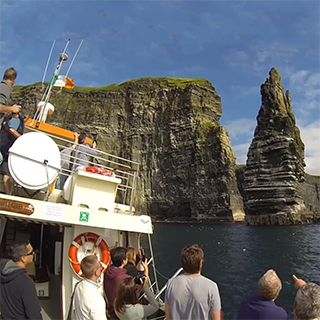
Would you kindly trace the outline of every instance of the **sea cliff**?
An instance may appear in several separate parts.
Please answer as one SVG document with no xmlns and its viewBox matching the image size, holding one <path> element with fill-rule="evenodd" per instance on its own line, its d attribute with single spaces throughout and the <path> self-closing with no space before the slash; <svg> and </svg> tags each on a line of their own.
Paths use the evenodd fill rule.
<svg viewBox="0 0 320 320">
<path fill-rule="evenodd" d="M 291 108 L 290 94 L 284 94 L 277 70 L 272 69 L 268 81 L 261 86 L 262 102 L 258 117 L 258 125 L 248 155 L 247 166 L 236 165 L 236 159 L 227 130 L 220 124 L 222 109 L 220 97 L 211 83 L 204 79 L 144 78 L 98 88 L 86 88 L 76 87 L 72 90 L 55 90 L 50 101 L 55 107 L 55 111 L 49 122 L 77 132 L 85 132 L 98 141 L 98 148 L 113 154 L 136 161 L 140 164 L 135 195 L 135 207 L 138 212 L 147 213 L 158 219 L 188 221 L 213 221 L 217 220 L 232 221 L 244 220 L 246 211 L 246 221 L 251 224 L 286 224 L 311 222 L 319 219 L 320 206 L 319 201 L 319 185 L 316 178 L 305 179 L 304 164 L 304 147 Z M 43 93 L 41 83 L 22 87 L 16 87 L 12 96 L 14 102 L 22 104 L 24 109 L 32 115 Z"/>
</svg>

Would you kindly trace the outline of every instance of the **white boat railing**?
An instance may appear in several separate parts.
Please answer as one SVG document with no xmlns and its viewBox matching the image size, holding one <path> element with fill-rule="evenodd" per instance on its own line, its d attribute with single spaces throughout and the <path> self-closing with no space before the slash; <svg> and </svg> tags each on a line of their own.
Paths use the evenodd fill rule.
<svg viewBox="0 0 320 320">
<path fill-rule="evenodd" d="M 112 171 L 116 177 L 122 180 L 117 190 L 116 203 L 123 205 L 128 206 L 130 214 L 134 210 L 133 206 L 135 182 L 139 168 L 139 164 L 137 162 L 130 160 L 102 151 L 98 149 L 93 149 L 97 152 L 93 157 L 90 153 L 82 151 L 78 153 L 88 156 L 89 160 L 88 165 Z M 60 181 L 63 176 L 68 177 L 72 173 L 76 158 L 76 153 L 73 157 L 69 157 L 69 159 L 63 159 L 63 162 L 68 165 L 59 171 Z M 44 132 L 41 132 L 54 139 L 61 152 L 68 144 L 71 149 L 72 144 L 70 141 Z M 27 127 L 29 131 L 39 131 L 31 127 Z M 56 182 L 56 188 L 59 188 L 59 178 Z M 79 144 L 75 143 L 73 144 L 76 146 Z"/>
<path fill-rule="evenodd" d="M 168 281 L 178 276 L 183 270 L 183 268 L 179 268 L 175 273 L 167 282 L 159 291 L 156 295 L 155 298 L 158 299 L 165 290 L 166 290 Z"/>
</svg>

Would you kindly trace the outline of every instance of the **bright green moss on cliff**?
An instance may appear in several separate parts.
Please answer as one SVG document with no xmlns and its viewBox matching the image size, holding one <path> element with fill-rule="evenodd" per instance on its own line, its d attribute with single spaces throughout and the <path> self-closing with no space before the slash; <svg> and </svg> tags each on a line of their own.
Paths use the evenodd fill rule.
<svg viewBox="0 0 320 320">
<path fill-rule="evenodd" d="M 114 83 L 109 85 L 100 87 L 84 87 L 76 86 L 72 89 L 63 89 L 66 90 L 74 90 L 74 91 L 87 93 L 93 91 L 110 91 L 115 92 L 120 91 L 122 90 L 120 86 L 120 85 Z"/>
<path fill-rule="evenodd" d="M 293 143 L 296 153 L 296 155 L 302 165 L 305 165 L 304 156 L 304 151 L 305 147 L 300 135 L 300 131 L 298 127 L 296 125 L 293 132 Z"/>
<path fill-rule="evenodd" d="M 33 84 L 27 85 L 15 85 L 13 88 L 13 92 L 16 93 L 21 93 L 22 91 L 26 91 L 37 88 L 37 89 L 43 87 L 45 89 L 47 87 L 48 83 L 41 84 L 43 83 L 40 82 L 38 82 Z"/>
<path fill-rule="evenodd" d="M 171 87 L 178 88 L 184 88 L 191 84 L 195 84 L 202 87 L 211 86 L 211 84 L 208 80 L 200 78 L 190 78 L 192 79 L 185 78 L 163 77 L 141 77 L 143 78 L 129 80 L 120 84 L 113 83 L 109 85 L 100 87 L 86 87 L 76 86 L 72 89 L 61 89 L 64 91 L 71 91 L 82 92 L 87 93 L 91 91 L 113 91 L 111 92 L 123 91 L 123 87 L 129 84 L 137 84 L 151 81 L 155 85 L 157 84 L 161 88 Z M 14 92 L 20 92 L 23 88 L 31 87 L 42 86 L 42 82 L 38 82 L 27 86 L 20 86 L 18 85 L 14 87 Z M 59 88 L 54 87 L 53 91 L 60 90 Z M 44 83 L 45 88 L 49 83 Z"/>
<path fill-rule="evenodd" d="M 208 81 L 208 80 L 200 78 L 190 78 L 192 79 L 185 78 L 163 77 L 144 77 L 137 79 L 129 80 L 121 84 L 121 86 L 126 84 L 130 84 L 148 81 L 150 81 L 154 83 L 158 83 L 160 88 L 172 87 L 179 88 L 184 88 L 191 84 L 195 84 L 201 86 L 207 86 L 212 84 Z"/>
<path fill-rule="evenodd" d="M 220 125 L 218 125 L 213 122 L 209 120 L 207 120 L 201 123 L 200 124 L 197 129 L 199 137 L 199 138 L 202 143 L 205 142 L 210 132 L 213 128 L 216 128 Z"/>
</svg>

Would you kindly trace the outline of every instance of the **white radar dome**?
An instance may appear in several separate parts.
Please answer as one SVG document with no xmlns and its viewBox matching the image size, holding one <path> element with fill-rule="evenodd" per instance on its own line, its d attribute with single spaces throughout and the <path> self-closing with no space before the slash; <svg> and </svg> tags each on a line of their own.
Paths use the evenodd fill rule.
<svg viewBox="0 0 320 320">
<path fill-rule="evenodd" d="M 38 132 L 30 132 L 32 133 L 27 133 L 21 136 L 17 139 L 9 150 L 9 155 L 8 164 L 9 170 L 14 180 L 19 184 L 27 189 L 36 190 L 44 188 L 53 183 L 59 172 L 60 168 L 60 154 L 59 149 L 55 142 L 50 137 Z"/>
</svg>

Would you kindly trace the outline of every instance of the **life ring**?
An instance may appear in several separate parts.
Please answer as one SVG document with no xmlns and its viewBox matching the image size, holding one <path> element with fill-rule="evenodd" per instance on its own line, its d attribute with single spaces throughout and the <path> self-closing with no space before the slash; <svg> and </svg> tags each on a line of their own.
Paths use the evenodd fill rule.
<svg viewBox="0 0 320 320">
<path fill-rule="evenodd" d="M 99 248 L 101 252 L 101 258 L 100 263 L 102 267 L 102 273 L 104 273 L 110 262 L 111 258 L 108 246 L 106 241 L 103 237 L 91 232 L 87 232 L 79 235 L 73 240 L 70 246 L 69 251 L 69 259 L 71 267 L 76 274 L 81 277 L 85 277 L 84 276 L 81 271 L 81 266 L 77 256 L 79 248 L 87 243 L 87 242 L 94 243 L 94 246 Z"/>
<path fill-rule="evenodd" d="M 89 166 L 85 169 L 87 172 L 100 174 L 106 176 L 113 177 L 116 175 L 110 170 L 106 169 L 92 166 Z"/>
</svg>

